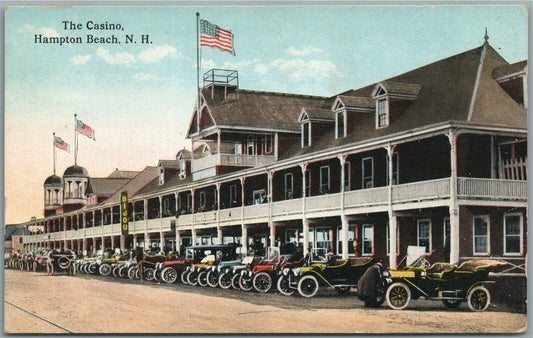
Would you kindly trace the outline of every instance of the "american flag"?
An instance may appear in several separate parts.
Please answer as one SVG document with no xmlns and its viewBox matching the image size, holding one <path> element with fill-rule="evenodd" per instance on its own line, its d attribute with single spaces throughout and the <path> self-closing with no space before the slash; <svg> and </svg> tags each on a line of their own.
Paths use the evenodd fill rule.
<svg viewBox="0 0 533 338">
<path fill-rule="evenodd" d="M 230 31 L 223 29 L 216 25 L 210 23 L 206 20 L 200 20 L 200 33 L 201 31 L 200 40 L 200 46 L 214 47 L 232 54 L 235 55 L 233 44 L 233 35 Z"/>
<path fill-rule="evenodd" d="M 89 126 L 85 124 L 80 120 L 76 120 L 76 127 L 75 129 L 77 132 L 87 136 L 88 137 L 93 139 L 94 141 L 95 139 L 95 131 Z"/>
<path fill-rule="evenodd" d="M 70 148 L 69 144 L 68 144 L 59 137 L 55 136 L 54 137 L 54 145 L 58 148 L 66 151 L 70 153 Z"/>
</svg>

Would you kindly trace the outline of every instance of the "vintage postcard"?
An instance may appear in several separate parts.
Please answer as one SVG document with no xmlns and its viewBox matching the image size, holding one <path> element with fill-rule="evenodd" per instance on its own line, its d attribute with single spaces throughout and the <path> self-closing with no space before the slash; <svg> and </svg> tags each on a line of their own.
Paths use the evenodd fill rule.
<svg viewBox="0 0 533 338">
<path fill-rule="evenodd" d="M 5 8 L 4 160 L 4 334 L 70 334 L 296 334 L 455 334 L 524 333 L 527 329 L 527 181 L 529 4 L 416 5 L 314 4 L 185 5 L 181 3 L 77 6 L 10 6 Z"/>
</svg>

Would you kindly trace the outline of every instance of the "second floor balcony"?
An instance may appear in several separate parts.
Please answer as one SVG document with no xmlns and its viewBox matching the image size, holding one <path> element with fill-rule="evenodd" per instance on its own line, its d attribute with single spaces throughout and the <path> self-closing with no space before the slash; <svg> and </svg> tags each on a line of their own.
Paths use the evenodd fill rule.
<svg viewBox="0 0 533 338">
<path fill-rule="evenodd" d="M 272 155 L 250 155 L 242 154 L 220 153 L 212 154 L 192 160 L 191 169 L 195 178 L 194 174 L 208 169 L 214 168 L 219 165 L 221 165 L 251 167 L 267 165 L 274 162 L 276 158 Z M 206 175 L 201 175 L 200 179 Z M 213 176 L 215 173 L 213 170 Z"/>
</svg>

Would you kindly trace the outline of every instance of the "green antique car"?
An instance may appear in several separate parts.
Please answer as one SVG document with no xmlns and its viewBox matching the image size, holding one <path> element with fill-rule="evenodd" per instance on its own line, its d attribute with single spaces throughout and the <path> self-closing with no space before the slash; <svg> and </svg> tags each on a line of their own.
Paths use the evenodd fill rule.
<svg viewBox="0 0 533 338">
<path fill-rule="evenodd" d="M 490 268 L 504 263 L 490 259 L 471 259 L 463 262 L 459 265 L 454 265 L 447 263 L 435 263 L 430 266 L 406 266 L 400 269 L 390 269 L 384 276 L 388 283 L 385 299 L 389 307 L 398 310 L 403 309 L 408 306 L 410 300 L 425 297 L 426 299 L 442 301 L 447 308 L 456 308 L 465 300 L 469 309 L 473 311 L 484 311 L 490 305 L 490 294 L 485 285 L 493 282 L 487 280 Z"/>
</svg>

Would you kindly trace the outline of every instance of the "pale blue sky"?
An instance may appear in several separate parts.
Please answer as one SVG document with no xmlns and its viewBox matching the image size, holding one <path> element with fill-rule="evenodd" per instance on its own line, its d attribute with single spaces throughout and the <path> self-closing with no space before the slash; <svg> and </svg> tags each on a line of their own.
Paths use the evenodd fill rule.
<svg viewBox="0 0 533 338">
<path fill-rule="evenodd" d="M 158 159 L 173 159 L 177 151 L 191 145 L 184 137 L 195 102 L 196 72 L 196 12 L 200 12 L 200 17 L 234 32 L 236 56 L 212 48 L 202 47 L 202 72 L 214 67 L 238 69 L 240 88 L 248 89 L 330 96 L 349 89 L 361 87 L 479 46 L 483 43 L 484 29 L 488 27 L 489 43 L 510 63 L 526 59 L 528 50 L 527 10 L 519 6 L 397 6 L 211 7 L 80 7 L 62 8 L 10 7 L 5 14 L 5 223 L 28 221 L 31 216 L 42 217 L 43 182 L 53 171 L 52 132 L 74 147 L 74 115 L 96 130 L 96 142 L 80 136 L 78 163 L 88 169 L 90 175 L 96 177 L 108 176 L 115 168 L 126 170 L 141 170 L 146 166 L 156 166 Z M 64 37 L 83 37 L 83 44 L 35 44 L 35 34 Z M 62 176 L 64 170 L 74 162 L 74 156 L 57 149 L 57 174 Z M 121 24 L 124 31 L 87 30 L 86 21 Z M 122 44 L 87 44 L 86 34 L 98 36 L 116 35 Z M 152 44 L 125 44 L 125 34 L 149 35 Z M 83 24 L 82 30 L 64 30 L 63 20 Z"/>
</svg>

